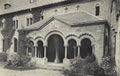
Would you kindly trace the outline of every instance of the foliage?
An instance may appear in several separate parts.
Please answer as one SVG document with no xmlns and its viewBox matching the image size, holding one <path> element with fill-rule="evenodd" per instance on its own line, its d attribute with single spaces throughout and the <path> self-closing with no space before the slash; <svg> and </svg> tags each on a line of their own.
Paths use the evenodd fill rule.
<svg viewBox="0 0 120 76">
<path fill-rule="evenodd" d="M 0 61 L 3 62 L 7 61 L 7 53 L 0 53 Z"/>
<path fill-rule="evenodd" d="M 9 63 L 11 62 L 11 65 L 18 66 L 22 66 L 26 64 L 30 61 L 31 58 L 29 56 L 23 55 L 21 56 L 17 54 L 13 54 L 15 55 L 12 55 L 12 57 Z"/>
<path fill-rule="evenodd" d="M 96 69 L 100 67 L 99 66 L 94 55 L 93 56 L 89 56 L 85 58 L 87 59 L 76 58 L 71 62 L 71 66 L 70 67 L 72 68 L 68 69 L 64 69 L 63 74 L 66 76 L 85 76 L 89 75 L 93 76 Z"/>
<path fill-rule="evenodd" d="M 17 70 L 21 70 L 30 69 L 35 69 L 35 63 L 31 62 L 31 57 L 24 55 L 21 56 L 17 54 L 13 54 L 15 55 L 12 55 L 11 60 L 9 60 L 7 65 L 4 67 L 6 68 L 15 70 L 13 69 Z"/>
<path fill-rule="evenodd" d="M 109 57 L 104 57 L 102 60 L 101 66 L 105 71 L 105 73 L 109 76 L 117 76 L 117 74 L 115 68 L 115 59 L 113 57 L 107 56 Z"/>
</svg>

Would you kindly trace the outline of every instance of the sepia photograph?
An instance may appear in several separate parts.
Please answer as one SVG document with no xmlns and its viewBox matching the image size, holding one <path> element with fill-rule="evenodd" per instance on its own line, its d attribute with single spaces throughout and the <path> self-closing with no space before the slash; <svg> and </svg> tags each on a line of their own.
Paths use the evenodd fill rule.
<svg viewBox="0 0 120 76">
<path fill-rule="evenodd" d="M 120 0 L 0 0 L 0 76 L 120 76 Z"/>
</svg>

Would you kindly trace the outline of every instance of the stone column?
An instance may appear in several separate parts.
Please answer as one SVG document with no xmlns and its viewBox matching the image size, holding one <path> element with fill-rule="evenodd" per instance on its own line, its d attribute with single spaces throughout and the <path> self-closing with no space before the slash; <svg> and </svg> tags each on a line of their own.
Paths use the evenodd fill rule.
<svg viewBox="0 0 120 76">
<path fill-rule="evenodd" d="M 48 58 L 46 57 L 46 53 L 47 49 L 46 50 L 47 46 L 44 46 L 44 58 Z"/>
<path fill-rule="evenodd" d="M 59 51 L 56 46 L 56 57 L 54 62 L 57 63 L 59 63 Z"/>
<path fill-rule="evenodd" d="M 34 49 L 35 55 L 36 58 L 37 56 L 37 46 L 34 46 L 35 50 Z"/>
<path fill-rule="evenodd" d="M 92 44 L 92 54 L 96 53 L 95 52 L 95 45 Z"/>
<path fill-rule="evenodd" d="M 47 46 L 44 46 L 44 64 L 46 64 L 48 60 L 47 59 L 46 53 L 47 51 Z"/>
<path fill-rule="evenodd" d="M 65 59 L 67 59 L 67 46 L 65 46 Z"/>
<path fill-rule="evenodd" d="M 26 50 L 26 55 L 28 55 L 28 46 Z"/>
<path fill-rule="evenodd" d="M 78 57 L 80 57 L 80 47 L 82 46 L 78 45 Z"/>
<path fill-rule="evenodd" d="M 73 52 L 74 50 L 74 59 L 76 56 L 76 46 L 72 47 L 74 48 Z"/>
</svg>

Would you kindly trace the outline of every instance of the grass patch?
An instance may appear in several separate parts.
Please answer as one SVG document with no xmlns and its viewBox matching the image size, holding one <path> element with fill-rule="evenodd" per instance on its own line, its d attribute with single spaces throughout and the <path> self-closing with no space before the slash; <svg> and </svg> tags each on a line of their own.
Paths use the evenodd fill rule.
<svg viewBox="0 0 120 76">
<path fill-rule="evenodd" d="M 40 69 L 36 67 L 23 66 L 18 66 L 8 65 L 10 66 L 7 65 L 5 66 L 4 67 L 4 68 L 12 70 L 24 71 L 25 70 L 31 70 Z"/>
</svg>

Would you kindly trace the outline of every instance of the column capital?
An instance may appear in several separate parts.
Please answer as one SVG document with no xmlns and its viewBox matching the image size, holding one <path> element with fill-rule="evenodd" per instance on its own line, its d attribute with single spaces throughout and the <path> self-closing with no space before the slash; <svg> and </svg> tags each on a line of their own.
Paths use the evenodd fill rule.
<svg viewBox="0 0 120 76">
<path fill-rule="evenodd" d="M 68 47 L 68 45 L 64 45 L 64 47 Z"/>
<path fill-rule="evenodd" d="M 80 44 L 76 45 L 79 47 L 82 45 Z"/>
</svg>

